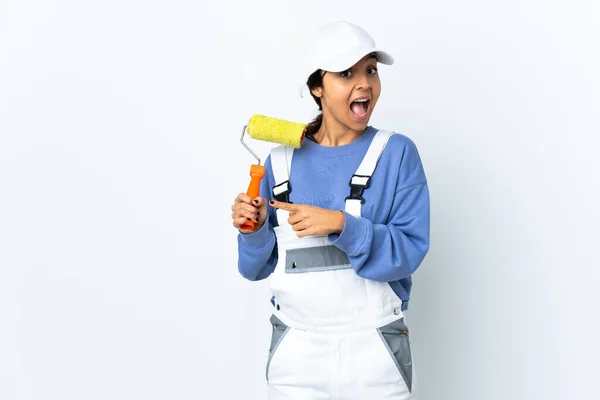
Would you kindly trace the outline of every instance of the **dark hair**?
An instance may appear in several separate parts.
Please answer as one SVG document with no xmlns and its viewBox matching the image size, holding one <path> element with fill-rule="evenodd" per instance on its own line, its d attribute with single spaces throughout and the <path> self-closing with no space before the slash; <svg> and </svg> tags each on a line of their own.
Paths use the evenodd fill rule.
<svg viewBox="0 0 600 400">
<path fill-rule="evenodd" d="M 320 69 L 311 74 L 307 81 L 307 85 L 311 95 L 317 104 L 318 108 L 321 113 L 311 122 L 306 125 L 304 132 L 305 137 L 313 141 L 316 141 L 313 135 L 317 133 L 321 126 L 323 117 L 321 99 L 312 93 L 312 89 L 318 87 L 322 87 L 323 81 L 323 76 Z"/>
</svg>

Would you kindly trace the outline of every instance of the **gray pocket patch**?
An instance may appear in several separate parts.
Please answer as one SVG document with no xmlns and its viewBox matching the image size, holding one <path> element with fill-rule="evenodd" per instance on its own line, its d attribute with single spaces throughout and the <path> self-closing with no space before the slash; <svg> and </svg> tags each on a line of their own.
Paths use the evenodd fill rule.
<svg viewBox="0 0 600 400">
<path fill-rule="evenodd" d="M 412 360 L 408 326 L 407 328 L 403 317 L 387 325 L 377 329 L 380 336 L 393 359 L 406 384 L 410 391 L 412 391 Z"/>
<path fill-rule="evenodd" d="M 269 367 L 274 354 L 276 350 L 285 336 L 288 332 L 290 328 L 286 325 L 278 318 L 273 314 L 270 319 L 272 327 L 272 334 L 267 363 L 266 368 L 266 378 L 268 382 Z"/>
<path fill-rule="evenodd" d="M 353 268 L 349 260 L 347 254 L 335 246 L 334 245 L 324 246 L 294 249 L 290 249 L 286 251 L 285 273 L 301 273 Z"/>
</svg>

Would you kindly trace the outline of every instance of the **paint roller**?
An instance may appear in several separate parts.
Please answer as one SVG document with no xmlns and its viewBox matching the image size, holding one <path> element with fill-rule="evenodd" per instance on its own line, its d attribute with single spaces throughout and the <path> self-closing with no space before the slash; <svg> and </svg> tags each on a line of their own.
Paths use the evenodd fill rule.
<svg viewBox="0 0 600 400">
<path fill-rule="evenodd" d="M 247 132 L 250 137 L 257 140 L 271 142 L 296 148 L 300 148 L 305 136 L 305 130 L 306 124 L 289 121 L 258 114 L 252 115 L 247 125 L 244 125 L 240 141 L 244 146 L 257 160 L 257 164 L 252 164 L 250 170 L 251 180 L 246 194 L 253 199 L 259 195 L 260 191 L 260 182 L 264 175 L 264 166 L 261 165 L 260 159 L 244 141 L 244 136 Z M 251 220 L 239 227 L 242 229 L 254 230 L 254 221 Z"/>
</svg>

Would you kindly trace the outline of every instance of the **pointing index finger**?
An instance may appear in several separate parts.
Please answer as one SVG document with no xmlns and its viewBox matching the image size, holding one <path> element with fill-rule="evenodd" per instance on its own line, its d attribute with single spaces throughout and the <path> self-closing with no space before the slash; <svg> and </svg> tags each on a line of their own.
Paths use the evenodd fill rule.
<svg viewBox="0 0 600 400">
<path fill-rule="evenodd" d="M 271 202 L 270 200 L 270 204 L 272 207 L 282 209 L 288 211 L 298 211 L 299 209 L 299 205 L 272 200 Z"/>
</svg>

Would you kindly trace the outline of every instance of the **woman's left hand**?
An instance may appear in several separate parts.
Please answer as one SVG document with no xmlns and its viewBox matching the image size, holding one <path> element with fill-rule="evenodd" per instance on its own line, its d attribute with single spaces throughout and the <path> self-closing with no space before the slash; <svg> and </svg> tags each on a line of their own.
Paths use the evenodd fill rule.
<svg viewBox="0 0 600 400">
<path fill-rule="evenodd" d="M 345 217 L 344 212 L 325 209 L 319 207 L 299 204 L 294 204 L 276 201 L 272 200 L 270 206 L 291 212 L 287 221 L 297 233 L 298 237 L 327 235 L 334 233 L 341 233 L 343 229 L 345 221 Z"/>
</svg>

